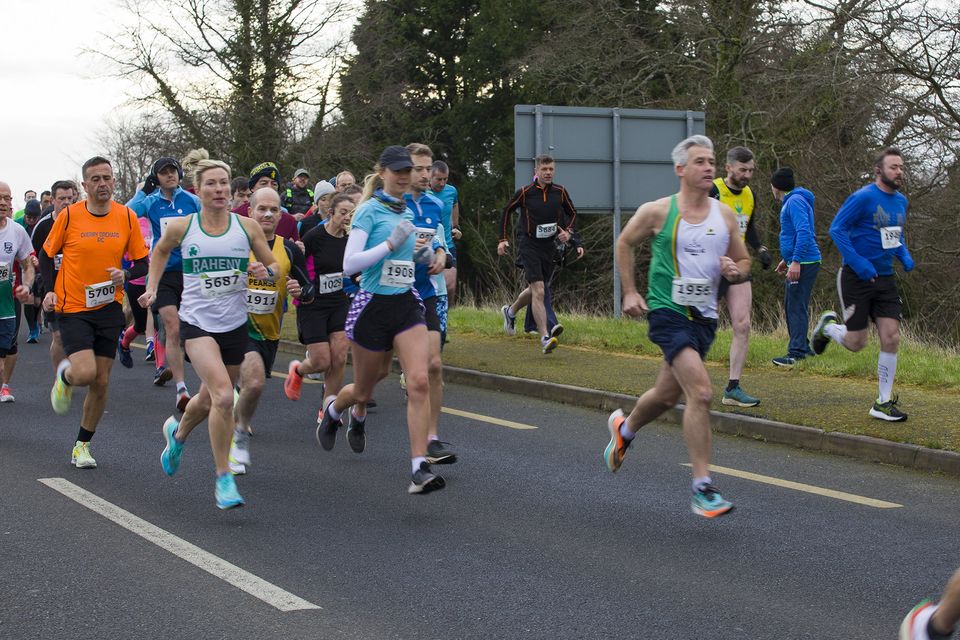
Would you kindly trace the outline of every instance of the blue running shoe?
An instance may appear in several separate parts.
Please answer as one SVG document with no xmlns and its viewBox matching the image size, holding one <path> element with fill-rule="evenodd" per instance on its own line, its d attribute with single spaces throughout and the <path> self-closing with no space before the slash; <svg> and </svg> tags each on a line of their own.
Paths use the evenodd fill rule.
<svg viewBox="0 0 960 640">
<path fill-rule="evenodd" d="M 705 484 L 698 488 L 693 494 L 691 501 L 691 506 L 694 513 L 707 518 L 715 518 L 728 513 L 733 510 L 734 506 L 732 503 L 724 499 L 718 490 L 712 484 Z"/>
<path fill-rule="evenodd" d="M 122 330 L 117 344 L 117 351 L 119 360 L 122 366 L 129 369 L 133 367 L 133 363 L 131 349 L 123 347 L 122 343 L 125 331 Z"/>
<path fill-rule="evenodd" d="M 724 392 L 723 397 L 721 401 L 723 405 L 743 407 L 745 408 L 754 407 L 760 404 L 760 399 L 749 395 L 738 385 L 732 389 Z"/>
<path fill-rule="evenodd" d="M 246 503 L 243 498 L 239 493 L 233 475 L 229 472 L 217 477 L 216 483 L 215 494 L 217 507 L 222 510 L 230 509 L 240 507 Z"/>
<path fill-rule="evenodd" d="M 169 476 L 173 476 L 177 471 L 180 465 L 183 447 L 183 443 L 177 441 L 174 436 L 179 424 L 178 420 L 171 415 L 165 422 L 162 429 L 166 445 L 161 455 L 161 464 L 165 473 Z"/>
<path fill-rule="evenodd" d="M 155 344 L 153 340 L 147 340 L 146 353 L 144 360 L 147 362 L 155 362 Z"/>
</svg>

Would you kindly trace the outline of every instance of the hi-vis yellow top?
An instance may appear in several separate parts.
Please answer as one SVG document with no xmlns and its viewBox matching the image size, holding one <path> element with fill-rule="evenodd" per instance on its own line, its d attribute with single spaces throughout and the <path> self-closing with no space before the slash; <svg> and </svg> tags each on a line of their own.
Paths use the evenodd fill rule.
<svg viewBox="0 0 960 640">
<path fill-rule="evenodd" d="M 751 217 L 754 211 L 754 196 L 749 186 L 746 186 L 739 194 L 735 194 L 731 191 L 722 178 L 715 178 L 714 183 L 718 189 L 720 196 L 720 201 L 730 207 L 736 215 L 739 227 L 741 237 L 743 240 Z"/>
</svg>

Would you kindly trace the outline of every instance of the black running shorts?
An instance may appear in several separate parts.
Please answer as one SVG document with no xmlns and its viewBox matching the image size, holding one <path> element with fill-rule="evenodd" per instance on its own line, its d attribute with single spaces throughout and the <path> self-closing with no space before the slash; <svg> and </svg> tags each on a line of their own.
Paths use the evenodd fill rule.
<svg viewBox="0 0 960 640">
<path fill-rule="evenodd" d="M 859 278 L 849 266 L 844 266 L 838 273 L 837 283 L 838 291 L 843 311 L 843 318 L 848 331 L 859 331 L 867 328 L 870 321 L 880 317 L 900 320 L 902 316 L 902 300 L 893 276 L 878 276 L 872 281 L 865 281 Z"/>
</svg>

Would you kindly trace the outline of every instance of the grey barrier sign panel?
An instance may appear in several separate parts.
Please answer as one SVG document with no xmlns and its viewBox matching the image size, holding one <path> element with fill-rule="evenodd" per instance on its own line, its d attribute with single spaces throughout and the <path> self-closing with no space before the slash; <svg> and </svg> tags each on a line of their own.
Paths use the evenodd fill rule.
<svg viewBox="0 0 960 640">
<path fill-rule="evenodd" d="M 691 135 L 705 133 L 705 116 L 703 112 L 683 111 L 516 105 L 515 110 L 515 184 L 517 189 L 533 180 L 534 157 L 545 152 L 557 160 L 557 182 L 567 189 L 578 211 L 593 213 L 609 213 L 615 209 L 615 190 L 619 186 L 620 208 L 632 211 L 644 202 L 664 196 L 678 188 L 669 153 L 679 141 Z M 615 164 L 620 166 L 616 181 Z"/>
<path fill-rule="evenodd" d="M 670 154 L 676 143 L 691 135 L 705 133 L 705 113 L 697 111 L 654 110 L 533 105 L 515 105 L 515 185 L 517 189 L 532 182 L 535 156 L 545 153 L 553 156 L 557 165 L 556 181 L 567 189 L 579 213 L 612 213 L 613 217 L 614 288 L 613 301 L 615 316 L 620 317 L 621 296 L 614 249 L 622 224 L 622 210 L 631 212 L 643 203 L 669 194 L 679 189 Z"/>
</svg>

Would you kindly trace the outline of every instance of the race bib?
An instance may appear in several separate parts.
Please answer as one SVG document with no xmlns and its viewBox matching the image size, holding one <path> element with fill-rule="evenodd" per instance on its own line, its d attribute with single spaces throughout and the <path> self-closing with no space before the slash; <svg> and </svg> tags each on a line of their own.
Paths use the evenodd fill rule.
<svg viewBox="0 0 960 640">
<path fill-rule="evenodd" d="M 63 254 L 59 252 L 54 258 L 54 269 L 58 272 L 61 268 L 63 258 Z"/>
<path fill-rule="evenodd" d="M 263 315 L 273 313 L 276 308 L 279 293 L 275 290 L 268 290 L 248 289 L 246 293 L 246 304 L 248 313 L 258 315 Z"/>
<path fill-rule="evenodd" d="M 0 263 L 0 281 L 8 281 L 11 277 L 11 265 L 8 263 Z"/>
<path fill-rule="evenodd" d="M 343 290 L 343 276 L 341 271 L 337 273 L 321 274 L 317 274 L 317 293 L 323 295 Z"/>
<path fill-rule="evenodd" d="M 880 228 L 881 241 L 883 249 L 894 249 L 901 246 L 901 242 L 902 226 L 890 226 Z"/>
<path fill-rule="evenodd" d="M 165 232 L 165 230 L 169 225 L 171 221 L 172 221 L 178 218 L 175 216 L 165 217 L 159 218 L 159 223 L 161 235 Z"/>
<path fill-rule="evenodd" d="M 243 291 L 247 285 L 247 275 L 238 270 L 234 269 L 200 274 L 201 291 L 204 298 L 216 298 Z"/>
<path fill-rule="evenodd" d="M 116 287 L 112 280 L 103 282 L 85 286 L 85 302 L 87 308 L 97 307 L 115 301 Z"/>
<path fill-rule="evenodd" d="M 748 225 L 749 221 L 749 217 L 745 214 L 736 214 L 739 229 L 741 236 L 745 235 Z"/>
<path fill-rule="evenodd" d="M 672 299 L 674 303 L 683 306 L 688 306 L 701 307 L 708 306 L 712 301 L 712 282 L 708 279 L 681 277 L 675 277 L 673 280 L 672 293 Z"/>
<path fill-rule="evenodd" d="M 433 238 L 436 234 L 436 229 L 427 228 L 423 228 L 417 227 L 415 230 L 415 238 L 418 240 L 425 240 L 431 242 Z"/>
<path fill-rule="evenodd" d="M 383 286 L 400 288 L 405 287 L 410 287 L 414 281 L 414 262 L 410 261 L 388 259 L 384 261 L 379 282 Z"/>
<path fill-rule="evenodd" d="M 536 230 L 536 238 L 541 239 L 549 238 L 555 236 L 557 229 L 557 223 L 551 223 L 547 224 L 537 225 Z"/>
</svg>

